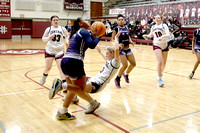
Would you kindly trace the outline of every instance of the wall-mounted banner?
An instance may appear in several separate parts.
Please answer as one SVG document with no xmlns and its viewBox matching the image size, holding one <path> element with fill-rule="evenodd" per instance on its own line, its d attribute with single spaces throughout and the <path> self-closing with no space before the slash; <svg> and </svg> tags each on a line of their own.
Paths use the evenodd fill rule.
<svg viewBox="0 0 200 133">
<path fill-rule="evenodd" d="M 69 10 L 84 10 L 84 7 L 83 0 L 65 0 L 64 5 L 64 9 Z"/>
<path fill-rule="evenodd" d="M 0 0 L 0 17 L 11 17 L 10 12 L 10 0 Z"/>
<path fill-rule="evenodd" d="M 125 14 L 125 10 L 127 9 L 110 9 L 109 12 L 109 14 Z"/>
</svg>

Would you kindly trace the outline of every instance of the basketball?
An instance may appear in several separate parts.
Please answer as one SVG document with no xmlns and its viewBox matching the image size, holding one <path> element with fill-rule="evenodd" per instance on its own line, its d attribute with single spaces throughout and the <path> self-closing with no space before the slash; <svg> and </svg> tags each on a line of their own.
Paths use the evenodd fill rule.
<svg viewBox="0 0 200 133">
<path fill-rule="evenodd" d="M 106 29 L 105 25 L 101 22 L 94 22 L 91 26 L 91 28 L 90 28 L 93 33 L 97 33 L 97 36 L 100 37 L 104 35 L 106 31 Z"/>
</svg>

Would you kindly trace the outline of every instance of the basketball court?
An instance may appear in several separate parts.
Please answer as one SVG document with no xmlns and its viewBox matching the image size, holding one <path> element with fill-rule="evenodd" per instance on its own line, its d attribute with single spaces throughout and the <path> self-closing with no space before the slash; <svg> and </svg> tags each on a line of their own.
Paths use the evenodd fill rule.
<svg viewBox="0 0 200 133">
<path fill-rule="evenodd" d="M 55 116 L 57 112 L 61 107 L 63 103 L 62 98 L 65 94 L 61 93 L 57 95 L 51 100 L 48 99 L 48 94 L 54 78 L 59 78 L 59 74 L 55 61 L 44 86 L 38 84 L 44 69 L 44 49 L 46 45 L 41 39 L 37 39 L 23 38 L 22 40 L 18 38 L 11 39 L 0 39 L 0 75 L 0 87 L 1 85 L 0 94 L 0 132 L 13 133 L 81 133 L 79 132 L 88 133 L 151 133 L 200 133 L 200 103 L 199 99 L 200 89 L 199 85 L 200 81 L 200 72 L 198 68 L 192 80 L 188 79 L 188 76 L 191 72 L 197 57 L 190 50 L 180 49 L 170 49 L 167 64 L 163 76 L 163 80 L 165 84 L 163 88 L 158 87 L 157 80 L 157 71 L 156 73 L 157 62 L 151 46 L 135 44 L 135 47 L 131 47 L 136 59 L 136 66 L 130 74 L 130 84 L 126 83 L 122 76 L 121 83 L 122 88 L 116 88 L 114 84 L 114 79 L 110 82 L 102 92 L 96 94 L 92 94 L 93 98 L 98 100 L 101 104 L 100 108 L 96 110 L 94 114 L 84 114 L 84 110 L 88 107 L 88 103 L 81 99 L 77 105 L 71 104 L 69 108 L 69 112 L 76 116 L 76 120 L 68 120 L 58 121 Z M 105 62 L 99 53 L 95 49 L 86 51 L 85 64 L 86 76 L 95 76 L 102 68 Z M 100 41 L 99 45 L 104 54 L 107 46 L 112 44 L 109 42 Z"/>
</svg>

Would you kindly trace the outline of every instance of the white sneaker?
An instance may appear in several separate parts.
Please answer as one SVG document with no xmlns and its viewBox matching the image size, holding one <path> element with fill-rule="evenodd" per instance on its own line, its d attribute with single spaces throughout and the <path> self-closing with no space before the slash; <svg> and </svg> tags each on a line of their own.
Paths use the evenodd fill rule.
<svg viewBox="0 0 200 133">
<path fill-rule="evenodd" d="M 100 107 L 100 103 L 95 100 L 94 99 L 93 103 L 91 103 L 87 110 L 84 111 L 85 114 L 91 114 L 97 109 Z"/>
<path fill-rule="evenodd" d="M 59 79 L 55 79 L 54 78 L 52 87 L 49 91 L 49 99 L 52 99 L 58 92 L 62 90 L 62 81 Z"/>
<path fill-rule="evenodd" d="M 42 76 L 42 77 L 40 81 L 40 84 L 43 85 L 44 85 L 44 84 L 46 81 L 47 76 L 43 75 Z"/>
<path fill-rule="evenodd" d="M 161 78 L 159 78 L 158 81 L 160 87 L 163 87 L 164 85 L 164 84 Z"/>
</svg>

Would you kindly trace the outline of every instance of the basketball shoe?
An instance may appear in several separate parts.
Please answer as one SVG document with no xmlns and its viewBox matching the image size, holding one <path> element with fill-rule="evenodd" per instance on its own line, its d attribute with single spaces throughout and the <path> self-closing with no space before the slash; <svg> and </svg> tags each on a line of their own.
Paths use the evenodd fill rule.
<svg viewBox="0 0 200 133">
<path fill-rule="evenodd" d="M 69 113 L 66 113 L 62 114 L 58 111 L 56 116 L 58 120 L 73 120 L 77 118 Z"/>
<path fill-rule="evenodd" d="M 190 79 L 192 79 L 194 75 L 194 72 L 192 72 L 189 76 Z"/>
<path fill-rule="evenodd" d="M 120 84 L 120 80 L 116 78 L 114 81 L 115 81 L 115 83 L 116 87 L 121 88 Z"/>
<path fill-rule="evenodd" d="M 161 78 L 159 78 L 158 81 L 160 87 L 163 87 L 164 85 L 164 84 Z"/>
<path fill-rule="evenodd" d="M 62 90 L 62 81 L 59 79 L 57 78 L 53 80 L 53 84 L 51 89 L 49 91 L 49 99 L 52 99 L 58 92 Z"/>
<path fill-rule="evenodd" d="M 97 109 L 100 107 L 100 103 L 95 100 L 91 102 L 90 105 L 87 110 L 84 111 L 85 114 L 91 114 Z"/>
<path fill-rule="evenodd" d="M 125 75 L 125 73 L 123 73 L 123 76 L 126 82 L 129 83 L 129 79 L 128 75 Z"/>
</svg>

